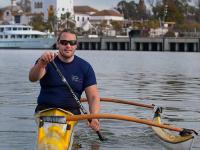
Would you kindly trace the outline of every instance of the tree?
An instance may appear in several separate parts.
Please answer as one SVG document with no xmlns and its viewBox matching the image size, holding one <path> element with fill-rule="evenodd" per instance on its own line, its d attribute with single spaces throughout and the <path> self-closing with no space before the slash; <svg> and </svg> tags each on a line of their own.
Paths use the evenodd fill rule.
<svg viewBox="0 0 200 150">
<path fill-rule="evenodd" d="M 60 25 L 62 28 L 74 28 L 75 27 L 75 23 L 74 18 L 71 14 L 70 12 L 66 12 L 65 14 L 61 14 Z"/>
<path fill-rule="evenodd" d="M 46 26 L 43 20 L 43 15 L 42 14 L 38 14 L 34 16 L 31 18 L 30 24 L 33 28 L 34 29 L 41 31 L 45 31 L 46 30 Z"/>
<path fill-rule="evenodd" d="M 31 12 L 31 0 L 19 0 L 21 1 L 17 2 L 17 5 L 21 7 L 24 12 Z"/>
<path fill-rule="evenodd" d="M 147 17 L 147 13 L 146 6 L 144 0 L 140 0 L 137 8 L 138 10 L 138 15 L 140 19 L 146 19 Z"/>
<path fill-rule="evenodd" d="M 53 31 L 55 34 L 56 36 L 57 32 L 56 29 L 57 31 L 57 20 L 58 20 L 56 15 L 55 14 L 54 9 L 52 5 L 50 5 L 48 9 L 48 15 L 47 26 L 46 24 L 47 29 L 51 32 Z"/>
<path fill-rule="evenodd" d="M 120 13 L 124 15 L 124 18 L 130 20 L 130 19 L 134 20 L 138 19 L 138 15 L 137 4 L 133 1 L 128 2 L 124 1 L 120 1 L 117 5 L 117 8 L 116 8 Z"/>
<path fill-rule="evenodd" d="M 153 13 L 154 11 L 154 16 L 155 18 L 159 18 L 163 21 L 173 21 L 179 23 L 183 22 L 184 20 L 184 4 L 185 6 L 184 0 L 181 1 L 181 2 L 178 0 L 165 0 L 157 2 L 155 7 L 154 8 Z"/>
<path fill-rule="evenodd" d="M 146 5 L 144 1 L 145 0 L 140 0 L 138 5 L 137 3 L 134 2 L 136 1 L 133 1 L 127 2 L 123 0 L 124 1 L 120 1 L 117 5 L 116 9 L 122 14 L 124 15 L 124 18 L 130 20 L 130 19 L 133 20 L 137 20 L 146 19 L 148 15 L 147 14 Z"/>
<path fill-rule="evenodd" d="M 119 31 L 121 31 L 123 26 L 123 23 L 118 21 L 111 21 L 111 24 L 114 30 Z"/>
<path fill-rule="evenodd" d="M 48 19 L 46 26 L 49 31 L 51 32 L 55 32 L 56 35 L 57 23 L 57 19 L 58 21 L 57 16 L 53 15 L 51 16 L 49 16 Z"/>
</svg>

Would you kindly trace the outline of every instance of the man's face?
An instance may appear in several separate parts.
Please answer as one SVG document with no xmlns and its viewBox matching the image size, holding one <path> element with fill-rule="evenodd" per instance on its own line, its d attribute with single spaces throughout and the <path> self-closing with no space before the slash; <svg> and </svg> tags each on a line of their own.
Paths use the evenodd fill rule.
<svg viewBox="0 0 200 150">
<path fill-rule="evenodd" d="M 77 47 L 77 43 L 75 34 L 70 33 L 66 32 L 62 33 L 62 34 L 59 41 L 58 40 L 58 45 L 59 51 L 63 58 L 64 57 L 66 59 L 68 59 L 74 56 L 75 51 Z"/>
</svg>

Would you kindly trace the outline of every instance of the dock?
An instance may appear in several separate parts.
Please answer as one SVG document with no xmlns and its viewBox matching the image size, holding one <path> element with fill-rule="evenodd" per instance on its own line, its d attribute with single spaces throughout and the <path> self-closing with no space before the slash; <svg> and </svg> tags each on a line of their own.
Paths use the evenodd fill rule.
<svg viewBox="0 0 200 150">
<path fill-rule="evenodd" d="M 93 38 L 85 37 L 78 37 L 78 50 L 105 50 L 126 51 L 156 51 L 181 52 L 200 52 L 200 38 L 194 37 L 177 37 L 179 38 L 171 37 L 158 37 L 154 38 L 150 37 L 126 37 L 121 36 L 117 37 L 91 37 Z"/>
</svg>

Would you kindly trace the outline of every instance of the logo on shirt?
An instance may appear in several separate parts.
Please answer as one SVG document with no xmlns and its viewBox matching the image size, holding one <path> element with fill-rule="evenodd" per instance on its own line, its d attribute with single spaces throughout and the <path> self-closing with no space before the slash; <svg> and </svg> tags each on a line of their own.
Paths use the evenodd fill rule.
<svg viewBox="0 0 200 150">
<path fill-rule="evenodd" d="M 81 80 L 78 76 L 72 75 L 72 81 L 82 83 L 83 82 L 82 79 Z"/>
</svg>

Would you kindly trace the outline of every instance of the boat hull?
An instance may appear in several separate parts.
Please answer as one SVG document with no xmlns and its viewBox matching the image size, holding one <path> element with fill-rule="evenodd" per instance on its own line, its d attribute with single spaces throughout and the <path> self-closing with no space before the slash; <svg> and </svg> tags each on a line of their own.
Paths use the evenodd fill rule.
<svg viewBox="0 0 200 150">
<path fill-rule="evenodd" d="M 15 40 L 1 40 L 0 43 L 0 49 L 52 49 L 52 48 L 55 43 L 55 38 L 39 38 L 35 39 L 27 39 L 17 40 L 19 39 Z"/>
<path fill-rule="evenodd" d="M 70 150 L 72 146 L 73 140 L 73 138 L 74 128 L 77 122 L 75 121 L 66 121 L 66 118 L 69 116 L 73 115 L 73 114 L 64 110 L 60 109 L 47 109 L 39 112 L 35 115 L 38 126 L 37 146 L 37 150 Z"/>
</svg>

